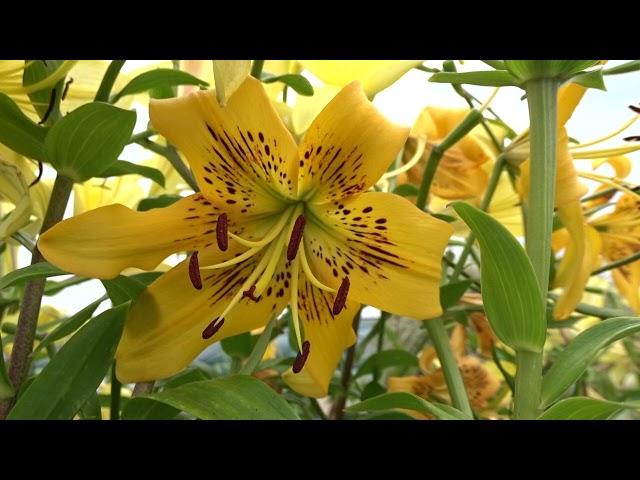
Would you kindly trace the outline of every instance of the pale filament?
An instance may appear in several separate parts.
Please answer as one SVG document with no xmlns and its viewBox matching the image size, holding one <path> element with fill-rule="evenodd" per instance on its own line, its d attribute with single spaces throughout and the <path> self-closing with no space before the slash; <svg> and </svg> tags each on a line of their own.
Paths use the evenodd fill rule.
<svg viewBox="0 0 640 480">
<path fill-rule="evenodd" d="M 291 267 L 292 273 L 290 295 L 290 309 L 299 351 L 302 351 L 302 346 L 298 308 L 298 287 L 299 265 L 299 255 L 297 255 Z"/>
<path fill-rule="evenodd" d="M 640 198 L 640 194 L 637 193 L 633 190 L 625 186 L 623 181 L 615 178 L 611 178 L 600 175 L 582 171 L 578 171 L 577 174 L 581 177 L 596 181 L 613 187 L 626 193 L 636 198 Z"/>
<path fill-rule="evenodd" d="M 275 239 L 290 218 L 295 207 L 291 205 L 280 217 L 278 221 L 266 235 L 263 239 L 256 241 L 252 241 L 244 239 L 237 235 L 229 232 L 230 237 L 242 245 L 250 248 L 257 247 L 261 247 L 266 245 Z"/>
<path fill-rule="evenodd" d="M 337 291 L 336 289 L 329 287 L 325 285 L 316 278 L 311 270 L 307 259 L 305 250 L 304 246 L 304 242 L 301 242 L 299 255 L 303 270 L 304 273 L 307 278 L 313 285 L 322 290 L 335 294 Z"/>
<path fill-rule="evenodd" d="M 417 139 L 417 147 L 415 152 L 411 159 L 404 165 L 396 169 L 386 173 L 382 175 L 382 180 L 392 178 L 413 168 L 420 160 L 424 152 L 427 142 L 425 137 L 421 135 Z"/>
<path fill-rule="evenodd" d="M 640 150 L 640 145 L 633 145 L 629 146 L 622 146 L 614 147 L 606 149 L 589 151 L 572 151 L 571 154 L 574 159 L 592 159 L 622 155 Z"/>
<path fill-rule="evenodd" d="M 636 115 L 631 118 L 620 127 L 611 133 L 603 137 L 597 139 L 590 142 L 572 145 L 568 148 L 573 149 L 580 149 L 584 147 L 592 146 L 603 142 L 610 139 L 626 130 L 628 128 L 636 121 L 640 118 L 640 115 Z"/>
</svg>

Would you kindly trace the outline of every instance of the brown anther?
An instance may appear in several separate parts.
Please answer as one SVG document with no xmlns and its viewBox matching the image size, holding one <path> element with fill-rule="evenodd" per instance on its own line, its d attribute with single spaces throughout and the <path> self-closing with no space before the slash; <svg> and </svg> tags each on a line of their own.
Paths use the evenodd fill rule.
<svg viewBox="0 0 640 480">
<path fill-rule="evenodd" d="M 193 286 L 198 290 L 202 289 L 202 283 L 200 273 L 198 257 L 198 252 L 196 251 L 192 253 L 192 254 L 189 260 L 189 277 Z"/>
<path fill-rule="evenodd" d="M 287 250 L 287 260 L 291 261 L 295 259 L 301 241 L 303 237 L 303 233 L 306 222 L 306 220 L 303 215 L 299 215 L 296 220 L 292 231 Z"/>
<path fill-rule="evenodd" d="M 226 251 L 228 247 L 228 218 L 226 213 L 222 213 L 217 219 L 216 230 L 217 243 L 220 250 L 222 251 Z"/>
<path fill-rule="evenodd" d="M 63 92 L 61 98 L 61 100 L 65 100 L 68 93 L 69 88 L 71 84 L 72 84 L 74 80 L 73 78 L 69 78 L 69 79 L 65 84 Z"/>
<path fill-rule="evenodd" d="M 636 113 L 640 114 L 640 107 L 637 107 L 633 105 L 629 105 L 629 109 L 630 109 Z"/>
<path fill-rule="evenodd" d="M 640 136 L 629 136 L 622 139 L 625 141 L 632 142 L 636 141 L 640 141 Z"/>
<path fill-rule="evenodd" d="M 298 352 L 298 353 L 292 367 L 293 373 L 298 373 L 301 371 L 305 364 L 309 355 L 310 349 L 310 341 L 304 341 L 302 345 L 302 351 Z"/>
<path fill-rule="evenodd" d="M 256 285 L 252 285 L 249 289 L 250 290 L 243 291 L 243 298 L 247 297 L 256 302 L 258 301 L 258 299 L 254 294 L 256 287 Z"/>
<path fill-rule="evenodd" d="M 224 318 L 219 318 L 221 319 L 216 318 L 206 327 L 202 333 L 202 338 L 206 340 L 210 338 L 218 332 L 224 323 Z"/>
<path fill-rule="evenodd" d="M 336 294 L 332 310 L 333 315 L 338 315 L 342 311 L 345 306 L 350 285 L 349 277 L 344 277 L 340 286 Z"/>
</svg>

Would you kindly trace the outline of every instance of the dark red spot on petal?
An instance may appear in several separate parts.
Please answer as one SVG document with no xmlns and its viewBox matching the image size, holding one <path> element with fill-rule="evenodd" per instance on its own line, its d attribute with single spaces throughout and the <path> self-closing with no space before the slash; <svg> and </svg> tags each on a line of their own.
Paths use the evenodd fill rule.
<svg viewBox="0 0 640 480">
<path fill-rule="evenodd" d="M 258 297 L 257 299 L 254 294 L 255 293 L 256 285 L 252 285 L 249 289 L 250 290 L 243 291 L 243 298 L 247 297 L 256 302 L 258 301 Z"/>
</svg>

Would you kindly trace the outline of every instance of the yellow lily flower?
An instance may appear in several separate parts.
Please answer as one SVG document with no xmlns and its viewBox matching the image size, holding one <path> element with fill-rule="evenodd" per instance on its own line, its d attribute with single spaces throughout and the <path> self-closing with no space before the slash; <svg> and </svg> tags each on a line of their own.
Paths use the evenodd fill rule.
<svg viewBox="0 0 640 480">
<path fill-rule="evenodd" d="M 351 322 L 360 304 L 369 304 L 388 311 L 420 319 L 441 315 L 439 301 L 440 261 L 452 230 L 449 225 L 426 214 L 401 197 L 385 193 L 365 192 L 378 180 L 407 138 L 408 130 L 391 124 L 370 104 L 358 83 L 347 85 L 317 117 L 299 147 L 283 125 L 260 82 L 248 77 L 224 107 L 219 107 L 213 90 L 195 92 L 183 97 L 150 102 L 151 125 L 186 155 L 202 191 L 165 208 L 136 213 L 120 205 L 103 207 L 62 222 L 43 234 L 38 245 L 46 260 L 70 272 L 100 278 L 112 278 L 128 266 L 152 270 L 165 256 L 178 251 L 195 251 L 190 258 L 163 275 L 146 290 L 132 307 L 116 355 L 119 379 L 124 382 L 145 381 L 168 377 L 185 368 L 202 350 L 215 341 L 263 326 L 290 304 L 300 352 L 284 379 L 293 390 L 308 396 L 323 397 L 344 349 L 356 341 Z"/>
<path fill-rule="evenodd" d="M 482 362 L 478 357 L 465 354 L 466 332 L 464 325 L 457 324 L 454 328 L 450 340 L 451 346 L 457 360 L 471 405 L 480 412 L 487 407 L 487 401 L 495 395 L 500 388 L 500 381 L 492 371 L 487 368 L 486 362 Z M 421 351 L 419 362 L 422 375 L 401 377 L 389 377 L 387 385 L 389 392 L 405 392 L 412 393 L 428 400 L 443 401 L 450 401 L 442 368 L 433 369 L 432 365 L 437 357 L 434 347 L 430 346 Z M 477 318 L 473 325 L 480 325 L 479 335 L 485 336 L 486 340 L 488 325 Z M 422 414 L 411 412 L 421 418 L 430 418 Z"/>
</svg>

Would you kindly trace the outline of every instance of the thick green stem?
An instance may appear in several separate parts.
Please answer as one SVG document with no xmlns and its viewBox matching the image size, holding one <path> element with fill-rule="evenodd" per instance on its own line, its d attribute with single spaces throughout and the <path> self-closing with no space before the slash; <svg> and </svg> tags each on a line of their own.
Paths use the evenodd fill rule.
<svg viewBox="0 0 640 480">
<path fill-rule="evenodd" d="M 110 64 L 105 73 L 95 97 L 95 101 L 108 102 L 112 89 L 119 74 L 126 60 L 113 60 Z"/>
<path fill-rule="evenodd" d="M 515 381 L 514 419 L 537 419 L 540 402 L 540 395 L 542 380 L 542 356 L 539 352 L 519 351 L 516 354 L 516 361 L 517 369 Z"/>
<path fill-rule="evenodd" d="M 444 152 L 439 146 L 432 147 L 423 175 L 421 183 L 417 197 L 416 204 L 421 210 L 424 210 L 426 206 L 432 182 Z"/>
<path fill-rule="evenodd" d="M 445 378 L 454 407 L 470 416 L 474 416 L 468 398 L 467 393 L 458 366 L 457 361 L 453 354 L 445 327 L 441 318 L 429 320 L 425 320 L 425 324 L 431 340 L 436 350 Z"/>
<path fill-rule="evenodd" d="M 525 83 L 529 108 L 530 126 L 529 140 L 530 144 L 530 173 L 526 225 L 526 251 L 531 261 L 541 294 L 540 301 L 545 312 L 548 287 L 555 194 L 556 171 L 557 101 L 558 80 L 549 78 L 539 78 Z M 540 401 L 542 373 L 542 352 L 530 352 L 518 351 L 517 356 L 517 369 L 514 399 L 514 419 L 533 419 L 537 417 Z"/>
<path fill-rule="evenodd" d="M 45 283 L 45 279 L 39 279 L 28 282 L 24 290 L 10 362 L 9 377 L 16 393 L 25 379 L 29 368 L 30 359 L 37 327 L 38 319 Z M 53 187 L 49 204 L 42 225 L 41 234 L 48 230 L 62 219 L 73 185 L 73 180 L 58 174 Z M 0 418 L 5 418 L 13 404 L 13 400 L 9 399 L 0 404 Z M 36 247 L 32 254 L 32 265 L 43 261 L 43 257 Z"/>
<path fill-rule="evenodd" d="M 261 79 L 261 74 L 264 66 L 265 60 L 254 60 L 252 64 L 251 71 L 251 76 L 259 80 Z"/>
</svg>

